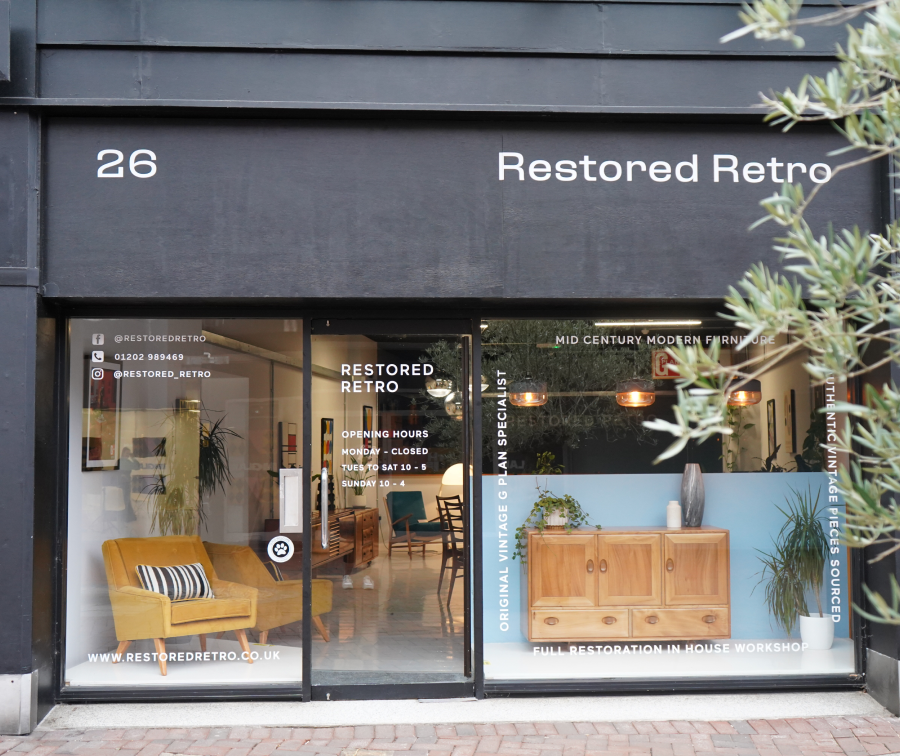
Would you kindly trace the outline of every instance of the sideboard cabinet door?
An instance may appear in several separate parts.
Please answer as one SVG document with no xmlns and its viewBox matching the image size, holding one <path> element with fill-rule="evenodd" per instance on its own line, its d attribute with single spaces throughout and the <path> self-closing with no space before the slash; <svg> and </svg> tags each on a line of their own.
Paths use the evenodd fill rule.
<svg viewBox="0 0 900 756">
<path fill-rule="evenodd" d="M 535 533 L 529 535 L 528 547 L 530 603 L 532 607 L 591 607 L 597 604 L 597 573 L 596 537 L 592 535 L 550 535 L 546 533 L 542 535 Z"/>
<path fill-rule="evenodd" d="M 662 601 L 661 572 L 661 535 L 602 535 L 598 535 L 598 570 L 599 606 L 661 605 Z"/>
<path fill-rule="evenodd" d="M 665 534 L 663 575 L 664 575 L 665 605 L 723 605 L 729 603 L 729 550 L 727 533 L 707 533 L 700 532 L 689 534 Z"/>
</svg>

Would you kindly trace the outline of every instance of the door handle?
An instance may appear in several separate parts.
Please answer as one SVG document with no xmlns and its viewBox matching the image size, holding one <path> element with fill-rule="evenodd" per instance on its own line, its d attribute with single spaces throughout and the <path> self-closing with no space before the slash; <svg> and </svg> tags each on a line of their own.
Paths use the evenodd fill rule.
<svg viewBox="0 0 900 756">
<path fill-rule="evenodd" d="M 600 570 L 603 574 L 607 572 L 607 563 L 605 559 L 604 559 L 600 561 Z"/>
<path fill-rule="evenodd" d="M 320 486 L 320 505 L 321 527 L 321 545 L 323 549 L 327 549 L 329 544 L 329 523 L 328 500 L 328 467 L 323 467 L 321 471 Z"/>
<path fill-rule="evenodd" d="M 668 559 L 666 564 L 666 568 L 668 572 L 672 572 L 674 569 L 674 563 L 672 559 L 670 559 L 672 558 Z"/>
<path fill-rule="evenodd" d="M 594 571 L 594 564 L 593 560 L 588 560 L 587 565 L 587 572 L 589 573 L 593 573 Z"/>
<path fill-rule="evenodd" d="M 645 621 L 650 624 L 657 624 L 659 620 L 658 616 L 652 615 L 647 617 L 646 617 Z"/>
<path fill-rule="evenodd" d="M 559 622 L 558 618 L 554 617 L 548 617 L 544 619 L 545 624 L 550 625 L 555 625 Z"/>
<path fill-rule="evenodd" d="M 716 619 L 717 619 L 715 615 L 706 615 L 703 617 L 703 621 L 708 624 L 716 623 Z"/>
<path fill-rule="evenodd" d="M 610 625 L 614 624 L 618 621 L 615 617 L 611 616 L 607 616 L 602 619 L 604 624 Z"/>
</svg>

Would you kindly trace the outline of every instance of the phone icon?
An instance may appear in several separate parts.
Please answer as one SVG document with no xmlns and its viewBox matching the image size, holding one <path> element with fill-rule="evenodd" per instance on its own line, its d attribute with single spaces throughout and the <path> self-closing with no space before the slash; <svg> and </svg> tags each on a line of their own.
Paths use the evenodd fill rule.
<svg viewBox="0 0 900 756">
<path fill-rule="evenodd" d="M 104 351 L 100 350 L 93 350 L 91 356 L 91 360 L 96 363 L 100 363 L 104 361 Z"/>
</svg>

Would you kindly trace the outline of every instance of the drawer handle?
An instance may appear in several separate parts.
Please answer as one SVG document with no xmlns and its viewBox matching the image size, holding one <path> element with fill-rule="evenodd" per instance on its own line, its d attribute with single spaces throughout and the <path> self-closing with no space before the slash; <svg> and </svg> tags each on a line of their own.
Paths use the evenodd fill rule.
<svg viewBox="0 0 900 756">
<path fill-rule="evenodd" d="M 658 616 L 653 615 L 646 617 L 645 621 L 650 624 L 657 624 L 659 620 Z"/>
<path fill-rule="evenodd" d="M 667 560 L 666 567 L 667 571 L 672 572 L 674 569 L 674 563 L 672 559 L 671 558 Z"/>
<path fill-rule="evenodd" d="M 600 561 L 600 570 L 603 574 L 607 572 L 607 563 L 605 559 L 604 559 Z"/>
<path fill-rule="evenodd" d="M 559 623 L 559 622 L 558 618 L 554 617 L 548 617 L 544 619 L 545 624 L 550 625 L 555 625 Z"/>
<path fill-rule="evenodd" d="M 594 571 L 594 564 L 593 560 L 588 560 L 587 565 L 587 572 L 589 573 L 593 573 Z"/>
<path fill-rule="evenodd" d="M 604 624 L 610 625 L 614 624 L 618 621 L 615 617 L 611 616 L 607 616 L 602 619 Z"/>
<path fill-rule="evenodd" d="M 717 619 L 715 615 L 706 615 L 703 617 L 703 621 L 708 624 L 716 623 L 716 619 Z"/>
</svg>

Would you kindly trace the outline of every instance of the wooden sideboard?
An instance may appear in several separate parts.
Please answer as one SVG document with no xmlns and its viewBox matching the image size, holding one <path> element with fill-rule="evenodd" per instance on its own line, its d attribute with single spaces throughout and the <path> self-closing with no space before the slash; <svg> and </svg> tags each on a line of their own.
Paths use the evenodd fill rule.
<svg viewBox="0 0 900 756">
<path fill-rule="evenodd" d="M 327 550 L 321 547 L 321 518 L 318 512 L 312 513 L 312 568 L 320 567 L 343 557 L 345 574 L 348 574 L 358 566 L 371 562 L 378 554 L 378 509 L 345 509 L 332 512 L 328 516 L 329 540 Z M 285 534 L 295 545 L 294 557 L 282 565 L 282 570 L 302 570 L 302 536 L 298 534 Z M 278 533 L 279 521 L 275 519 L 266 519 L 265 524 L 266 537 L 259 543 L 257 551 L 265 561 L 268 557 L 263 557 L 270 533 Z"/>
<path fill-rule="evenodd" d="M 704 526 L 676 529 L 645 527 L 563 531 L 527 531 L 527 580 L 523 588 L 523 605 L 526 609 L 525 625 L 529 641 L 612 641 L 618 639 L 663 640 L 692 640 L 730 638 L 730 570 L 729 531 Z"/>
</svg>

